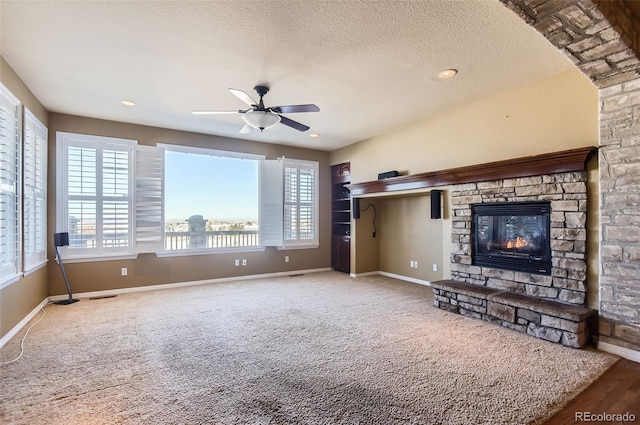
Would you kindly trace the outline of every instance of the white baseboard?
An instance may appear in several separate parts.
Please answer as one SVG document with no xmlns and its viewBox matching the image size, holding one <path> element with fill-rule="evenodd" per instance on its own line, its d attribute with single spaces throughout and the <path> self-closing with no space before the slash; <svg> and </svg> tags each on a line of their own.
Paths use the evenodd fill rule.
<svg viewBox="0 0 640 425">
<path fill-rule="evenodd" d="M 379 274 L 385 276 L 393 278 L 410 282 L 418 284 L 427 286 L 431 286 L 431 282 L 429 281 L 415 278 L 396 274 L 380 271 Z"/>
<path fill-rule="evenodd" d="M 369 276 L 378 275 L 381 273 L 378 271 L 374 271 L 370 272 L 366 272 L 362 273 L 355 274 L 357 273 L 350 273 L 350 277 L 356 278 L 357 277 L 364 277 Z"/>
<path fill-rule="evenodd" d="M 300 270 L 281 272 L 252 275 L 248 275 L 211 279 L 164 284 L 124 288 L 120 289 L 107 290 L 77 293 L 73 293 L 73 297 L 78 299 L 85 298 L 94 298 L 112 296 L 121 294 L 175 288 L 208 284 L 265 278 L 302 274 L 314 273 L 331 271 L 331 268 L 319 268 L 315 269 Z M 68 298 L 68 295 L 56 295 L 48 297 L 50 301 L 60 301 Z"/>
<path fill-rule="evenodd" d="M 37 306 L 24 318 L 17 324 L 6 334 L 0 339 L 0 348 L 4 347 L 21 329 L 29 323 L 29 321 L 35 317 L 41 309 L 49 303 L 49 298 L 46 298 Z"/>
<path fill-rule="evenodd" d="M 607 352 L 618 355 L 626 359 L 636 362 L 640 363 L 640 352 L 627 348 L 601 341 L 598 341 L 597 347 L 599 350 Z"/>
<path fill-rule="evenodd" d="M 429 281 L 419 279 L 402 275 L 381 271 L 374 271 L 356 274 L 351 272 L 350 276 L 355 278 L 360 277 L 376 275 L 381 275 L 401 280 L 419 284 L 427 286 L 431 286 L 431 282 Z"/>
</svg>

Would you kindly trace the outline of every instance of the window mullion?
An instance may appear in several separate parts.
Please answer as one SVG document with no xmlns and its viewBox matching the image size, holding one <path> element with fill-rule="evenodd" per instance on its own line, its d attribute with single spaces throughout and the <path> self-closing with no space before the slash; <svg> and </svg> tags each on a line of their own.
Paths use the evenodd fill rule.
<svg viewBox="0 0 640 425">
<path fill-rule="evenodd" d="M 98 149 L 96 153 L 96 187 L 95 202 L 96 214 L 95 218 L 96 224 L 96 246 L 98 253 L 102 253 L 104 245 L 104 227 L 103 205 L 104 201 L 103 190 L 104 186 L 103 181 L 103 174 L 104 160 L 103 149 Z"/>
</svg>

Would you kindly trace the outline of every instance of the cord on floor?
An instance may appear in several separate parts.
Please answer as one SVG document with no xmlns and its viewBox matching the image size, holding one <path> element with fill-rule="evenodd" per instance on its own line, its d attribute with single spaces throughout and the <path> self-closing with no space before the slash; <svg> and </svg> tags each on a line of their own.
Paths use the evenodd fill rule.
<svg viewBox="0 0 640 425">
<path fill-rule="evenodd" d="M 0 366 L 7 365 L 15 362 L 19 360 L 22 356 L 24 352 L 24 343 L 28 334 L 31 329 L 43 319 L 46 314 L 46 309 L 45 311 L 44 307 L 41 309 L 43 313 L 41 317 L 34 323 L 30 326 L 24 335 L 21 342 L 20 347 L 20 354 L 14 359 L 10 361 L 4 362 L 0 362 Z"/>
</svg>

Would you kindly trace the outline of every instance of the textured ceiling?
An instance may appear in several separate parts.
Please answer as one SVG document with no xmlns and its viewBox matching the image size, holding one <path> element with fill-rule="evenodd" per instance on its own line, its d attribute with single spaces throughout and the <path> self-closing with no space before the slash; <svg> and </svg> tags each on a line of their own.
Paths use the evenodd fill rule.
<svg viewBox="0 0 640 425">
<path fill-rule="evenodd" d="M 432 1 L 279 1 L 126 1 L 122 2 L 16 1 L 0 0 L 1 54 L 49 111 L 268 142 L 331 150 L 395 130 L 451 108 L 502 91 L 571 69 L 573 65 L 540 35 L 496 0 Z M 286 115 L 312 127 L 305 134 L 280 124 L 262 133 L 237 134 L 244 123 L 239 115 L 193 116 L 192 109 L 245 109 L 245 105 L 226 89 L 239 88 L 255 97 L 252 87 L 260 82 L 272 88 L 265 98 L 266 105 L 316 103 L 322 111 Z M 437 80 L 436 73 L 450 67 L 459 69 L 459 75 L 449 80 Z M 135 108 L 120 105 L 122 98 L 136 101 Z M 321 134 L 318 139 L 309 138 L 310 131 Z"/>
</svg>

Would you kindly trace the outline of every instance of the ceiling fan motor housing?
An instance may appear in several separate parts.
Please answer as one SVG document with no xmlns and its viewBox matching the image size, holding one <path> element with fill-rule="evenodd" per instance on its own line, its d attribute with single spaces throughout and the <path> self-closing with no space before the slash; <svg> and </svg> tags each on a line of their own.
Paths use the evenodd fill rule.
<svg viewBox="0 0 640 425">
<path fill-rule="evenodd" d="M 254 87 L 254 91 L 258 94 L 258 96 L 262 97 L 265 95 L 269 92 L 269 87 L 260 85 L 258 85 Z"/>
</svg>

